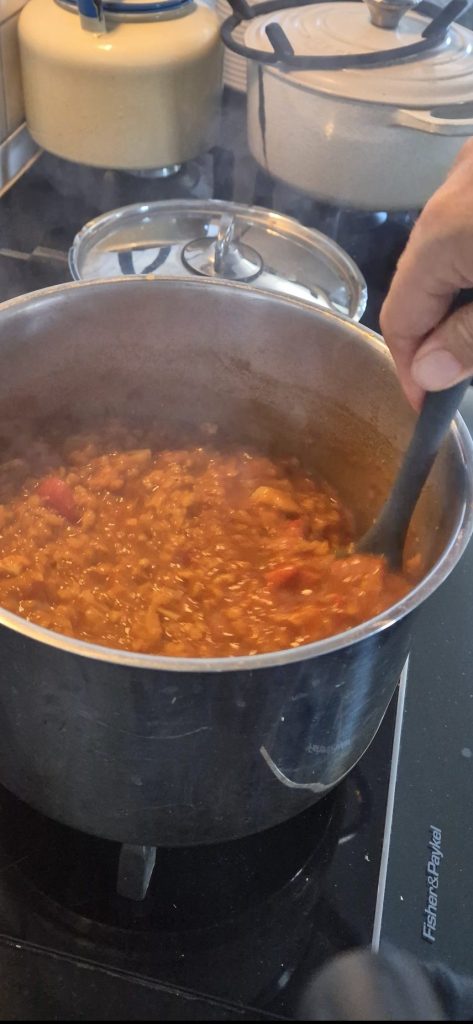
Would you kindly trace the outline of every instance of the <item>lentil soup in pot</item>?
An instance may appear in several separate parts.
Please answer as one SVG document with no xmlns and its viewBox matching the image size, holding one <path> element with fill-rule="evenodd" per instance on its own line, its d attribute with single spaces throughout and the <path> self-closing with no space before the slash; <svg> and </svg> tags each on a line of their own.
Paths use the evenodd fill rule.
<svg viewBox="0 0 473 1024">
<path fill-rule="evenodd" d="M 226 440 L 215 424 L 206 424 L 177 438 L 153 429 L 108 419 L 89 431 L 68 435 L 55 429 L 40 438 L 21 433 L 0 465 L 0 605 L 48 629 L 97 644 L 133 651 L 180 657 L 216 657 L 254 654 L 297 647 L 344 631 L 380 613 L 405 595 L 415 579 L 416 561 L 410 560 L 403 576 L 389 572 L 383 558 L 353 554 L 354 518 L 327 482 L 310 473 L 294 455 L 275 455 Z"/>
</svg>

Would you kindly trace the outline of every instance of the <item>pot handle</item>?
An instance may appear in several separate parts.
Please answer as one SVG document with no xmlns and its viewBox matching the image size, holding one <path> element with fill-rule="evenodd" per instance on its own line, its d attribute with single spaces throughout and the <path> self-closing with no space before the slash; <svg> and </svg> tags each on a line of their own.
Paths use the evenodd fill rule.
<svg viewBox="0 0 473 1024">
<path fill-rule="evenodd" d="M 473 115 L 463 118 L 454 118 L 435 116 L 434 111 L 422 110 L 398 109 L 393 113 L 391 123 L 395 125 L 414 129 L 435 135 L 467 137 L 473 135 Z"/>
</svg>

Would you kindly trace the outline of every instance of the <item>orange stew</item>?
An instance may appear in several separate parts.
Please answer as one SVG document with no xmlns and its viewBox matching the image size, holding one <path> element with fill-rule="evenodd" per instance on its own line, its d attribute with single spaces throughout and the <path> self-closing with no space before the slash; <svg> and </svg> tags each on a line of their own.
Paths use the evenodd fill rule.
<svg viewBox="0 0 473 1024">
<path fill-rule="evenodd" d="M 91 642 L 124 649 L 175 656 L 206 657 L 256 653 L 295 647 L 345 630 L 373 616 L 401 598 L 409 588 L 408 579 L 388 572 L 382 558 L 347 554 L 353 535 L 352 517 L 325 483 L 308 474 L 296 459 L 270 457 L 245 448 L 219 444 L 214 427 L 207 427 L 179 448 L 145 430 L 109 423 L 92 433 L 61 440 L 32 440 L 0 467 L 0 605 L 44 627 Z"/>
</svg>

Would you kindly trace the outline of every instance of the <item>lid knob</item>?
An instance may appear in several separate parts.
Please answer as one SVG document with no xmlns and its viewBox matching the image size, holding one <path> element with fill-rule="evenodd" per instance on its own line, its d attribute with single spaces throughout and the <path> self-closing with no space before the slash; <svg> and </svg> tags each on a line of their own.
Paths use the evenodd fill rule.
<svg viewBox="0 0 473 1024">
<path fill-rule="evenodd" d="M 385 29 L 396 29 L 401 19 L 408 10 L 416 6 L 419 0 L 365 0 L 369 9 L 371 23 L 377 27 Z"/>
<path fill-rule="evenodd" d="M 256 279 L 263 269 L 263 262 L 259 254 L 254 249 L 235 239 L 235 219 L 231 213 L 223 213 L 220 220 L 217 237 L 213 239 L 206 237 L 193 240 L 185 245 L 181 255 L 184 265 L 195 273 L 209 277 L 223 278 L 236 281 L 249 282 Z"/>
</svg>

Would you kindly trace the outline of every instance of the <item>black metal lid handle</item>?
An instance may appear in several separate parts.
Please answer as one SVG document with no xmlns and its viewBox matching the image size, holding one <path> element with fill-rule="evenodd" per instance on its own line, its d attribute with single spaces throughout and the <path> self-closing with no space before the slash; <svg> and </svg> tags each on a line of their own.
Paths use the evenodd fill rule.
<svg viewBox="0 0 473 1024">
<path fill-rule="evenodd" d="M 278 11 L 323 3 L 327 0 L 267 0 L 250 7 L 246 0 L 227 0 L 235 13 L 221 25 L 221 37 L 228 49 L 242 57 L 263 64 L 274 65 L 280 63 L 297 70 L 332 70 L 368 67 L 384 67 L 417 58 L 429 53 L 443 41 L 453 20 L 461 15 L 468 6 L 470 0 L 451 0 L 444 9 L 429 0 L 422 0 L 416 7 L 416 11 L 432 19 L 417 41 L 403 47 L 353 54 L 327 55 L 296 55 L 282 27 L 276 22 L 266 25 L 266 34 L 273 50 L 268 51 L 249 47 L 235 39 L 233 33 L 240 24 Z"/>
<path fill-rule="evenodd" d="M 282 26 L 275 21 L 266 26 L 265 32 L 279 61 L 286 61 L 294 56 L 294 50 Z"/>
<path fill-rule="evenodd" d="M 445 33 L 455 19 L 461 17 L 469 5 L 470 0 L 450 0 L 446 7 L 439 10 L 429 25 L 424 30 L 422 34 L 422 38 L 427 39 L 437 36 L 440 32 Z"/>
</svg>

